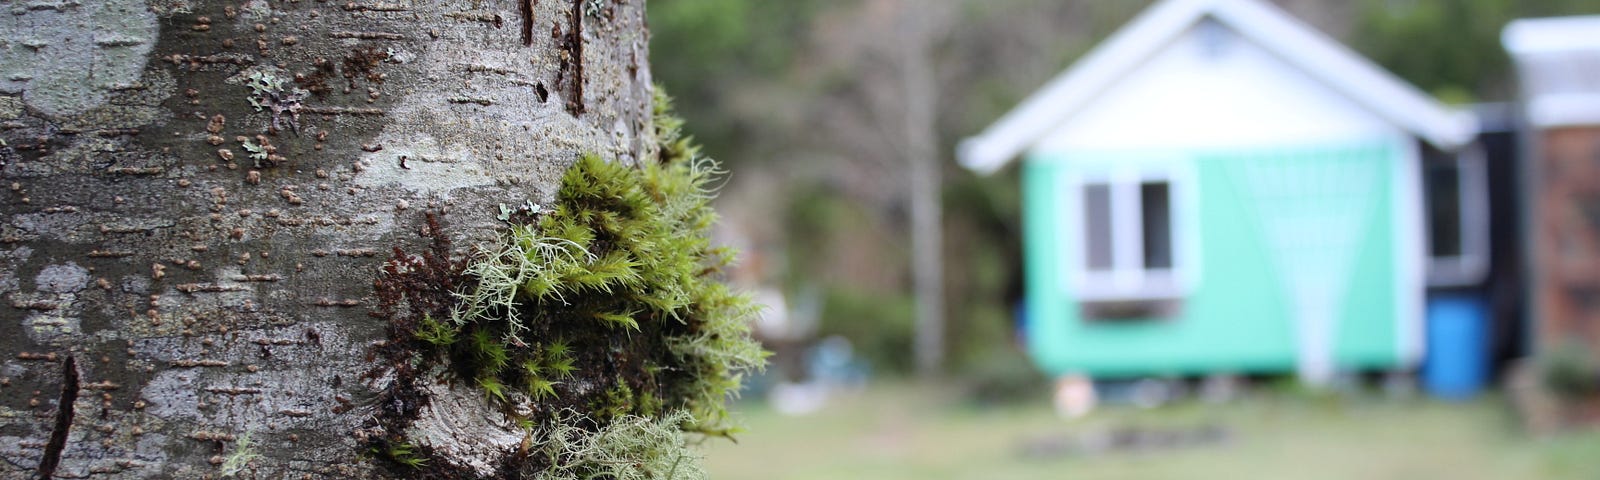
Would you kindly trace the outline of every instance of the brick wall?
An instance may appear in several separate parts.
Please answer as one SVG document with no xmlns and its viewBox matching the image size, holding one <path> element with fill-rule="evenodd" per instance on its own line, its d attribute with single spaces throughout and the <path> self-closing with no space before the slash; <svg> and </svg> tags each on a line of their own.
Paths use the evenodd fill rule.
<svg viewBox="0 0 1600 480">
<path fill-rule="evenodd" d="M 1570 339 L 1585 342 L 1592 350 L 1600 351 L 1600 126 L 1557 128 L 1539 132 L 1540 150 L 1534 187 L 1531 197 L 1534 202 L 1534 299 L 1537 308 L 1538 340 L 1541 348 L 1556 346 Z"/>
</svg>

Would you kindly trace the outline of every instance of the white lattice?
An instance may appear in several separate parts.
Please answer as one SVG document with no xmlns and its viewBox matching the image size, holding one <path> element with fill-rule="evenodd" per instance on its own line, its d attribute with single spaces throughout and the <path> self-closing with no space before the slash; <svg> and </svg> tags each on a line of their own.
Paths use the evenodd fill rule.
<svg viewBox="0 0 1600 480">
<path fill-rule="evenodd" d="M 1380 162 L 1356 152 L 1262 156 L 1232 161 L 1235 182 L 1257 213 L 1271 258 L 1286 286 L 1294 307 L 1298 348 L 1297 369 L 1303 381 L 1313 385 L 1323 385 L 1331 380 L 1335 371 L 1333 352 L 1341 301 L 1350 285 L 1351 271 L 1370 220 L 1374 196 L 1380 192 Z"/>
</svg>

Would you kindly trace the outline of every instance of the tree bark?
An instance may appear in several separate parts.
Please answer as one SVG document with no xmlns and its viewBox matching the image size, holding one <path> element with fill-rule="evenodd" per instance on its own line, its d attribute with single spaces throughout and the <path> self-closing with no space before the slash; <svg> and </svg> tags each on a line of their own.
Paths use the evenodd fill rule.
<svg viewBox="0 0 1600 480">
<path fill-rule="evenodd" d="M 584 151 L 626 161 L 651 155 L 651 84 L 643 0 L 59 0 L 0 3 L 0 180 L 0 460 L 0 478 L 199 478 L 233 473 L 264 478 L 391 476 L 364 451 L 363 426 L 378 411 L 375 392 L 384 386 L 371 350 L 385 338 L 385 321 L 374 317 L 373 282 L 393 250 L 425 251 L 424 212 L 434 212 L 458 250 L 496 236 L 500 204 L 549 203 L 563 171 Z M 411 436 L 455 466 L 484 474 L 523 436 L 478 396 L 439 386 Z"/>
</svg>

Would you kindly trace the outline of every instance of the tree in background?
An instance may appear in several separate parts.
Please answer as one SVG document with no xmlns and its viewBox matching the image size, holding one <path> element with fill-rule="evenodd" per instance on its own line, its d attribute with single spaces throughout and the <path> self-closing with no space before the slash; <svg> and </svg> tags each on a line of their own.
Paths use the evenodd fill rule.
<svg viewBox="0 0 1600 480">
<path fill-rule="evenodd" d="M 1500 41 L 1501 30 L 1511 21 L 1518 18 L 1600 13 L 1600 3 L 1591 0 L 1367 0 L 1362 3 L 1349 39 L 1354 47 L 1397 75 L 1446 101 L 1460 103 L 1479 101 L 1508 101 L 1514 99 L 1510 61 Z"/>
<path fill-rule="evenodd" d="M 741 41 L 757 45 L 777 39 L 787 62 L 773 66 L 730 51 L 686 63 L 718 66 L 675 79 L 662 72 L 660 79 L 675 90 L 701 88 L 716 98 L 704 102 L 725 107 L 703 113 L 723 118 L 697 123 L 709 143 L 730 140 L 734 143 L 711 147 L 748 159 L 727 188 L 723 207 L 732 221 L 756 224 L 784 220 L 763 242 L 783 244 L 791 293 L 821 285 L 825 300 L 822 333 L 846 333 L 881 369 L 911 369 L 916 363 L 914 331 L 919 311 L 947 315 L 945 341 L 930 333 L 922 338 L 922 354 L 947 350 L 956 370 L 983 352 L 1010 348 L 1009 304 L 1020 294 L 1020 248 L 1011 229 L 968 230 L 926 226 L 946 208 L 959 213 L 955 225 L 1016 226 L 1014 213 L 989 208 L 991 194 L 1006 197 L 1014 185 L 1001 179 L 973 177 L 953 168 L 948 147 L 990 115 L 997 115 L 1089 45 L 1097 32 L 1106 32 L 1139 9 L 1128 2 L 1073 3 L 1039 0 L 915 3 L 850 0 L 784 2 L 796 14 L 781 20 L 744 18 L 742 9 L 709 9 L 717 0 L 670 0 L 652 4 L 653 48 L 660 59 L 690 52 L 718 52 L 719 35 L 699 35 L 708 19 L 664 12 L 703 11 L 749 21 Z M 924 294 L 921 306 L 915 299 L 920 268 L 924 293 L 934 284 L 944 293 Z M 926 32 L 905 31 L 906 21 L 929 22 Z M 736 133 L 705 131 L 706 126 L 737 124 Z M 961 251 L 930 244 L 957 237 Z M 933 283 L 931 268 L 953 268 Z M 951 178 L 965 186 L 953 194 L 945 189 Z M 788 210 L 787 216 L 772 218 L 773 209 Z M 925 57 L 925 66 L 906 61 Z"/>
<path fill-rule="evenodd" d="M 778 91 L 752 88 L 772 83 L 794 67 L 796 55 L 806 46 L 802 40 L 812 28 L 811 22 L 818 12 L 848 0 L 808 0 L 765 2 L 753 2 L 746 0 L 651 0 L 648 7 L 652 54 L 669 60 L 655 63 L 652 74 L 675 94 L 679 112 L 688 121 L 688 131 L 704 143 L 710 156 L 744 164 L 749 153 L 772 153 L 773 117 L 781 114 L 767 96 Z"/>
</svg>

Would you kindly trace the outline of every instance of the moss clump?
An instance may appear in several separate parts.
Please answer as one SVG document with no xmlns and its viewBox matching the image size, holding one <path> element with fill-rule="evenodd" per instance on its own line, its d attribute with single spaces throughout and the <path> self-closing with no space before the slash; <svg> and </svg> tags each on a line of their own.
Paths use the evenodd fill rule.
<svg viewBox="0 0 1600 480">
<path fill-rule="evenodd" d="M 733 251 L 710 245 L 709 233 L 717 217 L 710 205 L 716 168 L 677 135 L 677 121 L 662 119 L 661 161 L 629 166 L 585 154 L 566 172 L 554 206 L 511 228 L 502 245 L 489 248 L 465 270 L 477 284 L 461 292 L 448 326 L 425 322 L 418 335 L 439 346 L 459 375 L 473 380 L 491 396 L 505 401 L 507 392 L 518 392 L 532 400 L 561 399 L 557 406 L 609 414 L 656 414 L 638 407 L 656 406 L 689 411 L 694 431 L 726 434 L 724 401 L 738 389 L 743 372 L 763 365 L 764 353 L 748 335 L 747 317 L 755 311 L 752 302 L 719 281 L 720 270 L 733 260 Z M 580 370 L 585 378 L 619 379 L 611 389 L 566 388 L 560 383 Z"/>
<path fill-rule="evenodd" d="M 505 245 L 467 266 L 467 274 L 479 283 L 464 292 L 451 320 L 456 332 L 442 332 L 428 323 L 419 335 L 433 340 L 455 338 L 444 347 L 459 372 L 499 399 L 507 387 L 537 399 L 576 393 L 570 389 L 555 391 L 552 384 L 577 369 L 592 369 L 608 379 L 621 377 L 619 384 L 635 395 L 653 397 L 646 401 L 621 400 L 615 391 L 606 391 L 605 398 L 636 406 L 662 403 L 694 413 L 696 430 L 723 433 L 723 401 L 738 389 L 741 373 L 762 364 L 763 352 L 748 336 L 746 318 L 755 310 L 751 302 L 716 279 L 719 272 L 732 258 L 732 252 L 711 246 L 707 235 L 716 218 L 709 205 L 714 164 L 706 160 L 669 162 L 630 167 L 585 155 L 566 174 L 554 209 L 533 222 L 512 227 Z M 654 414 L 649 410 L 619 413 Z"/>
<path fill-rule="evenodd" d="M 544 432 L 546 457 L 530 456 L 529 461 L 550 463 L 517 467 L 570 473 L 582 478 L 639 478 L 613 470 L 620 468 L 671 475 L 699 471 L 682 463 L 683 433 L 726 436 L 731 432 L 724 403 L 738 392 L 743 374 L 763 367 L 766 354 L 749 335 L 748 319 L 757 307 L 721 281 L 721 272 L 735 257 L 731 250 L 710 244 L 710 231 L 718 217 L 710 206 L 718 169 L 677 132 L 681 123 L 669 115 L 666 99 L 659 97 L 656 111 L 657 159 L 630 166 L 584 154 L 565 174 L 553 205 L 524 209 L 517 215 L 501 215 L 512 224 L 496 245 L 482 246 L 464 265 L 449 262 L 442 247 L 420 261 L 397 252 L 395 262 L 412 262 L 389 269 L 394 279 L 380 280 L 380 286 L 395 284 L 389 305 L 409 305 L 410 309 L 386 308 L 397 338 L 414 361 L 395 361 L 396 368 L 414 373 L 441 364 L 459 381 L 476 386 L 533 433 Z M 428 280 L 453 285 L 450 298 L 441 301 L 436 287 L 424 292 L 400 292 L 399 287 L 426 285 Z M 621 431 L 652 439 L 669 426 L 671 440 L 622 441 Z M 669 452 L 673 466 L 657 473 L 656 468 Z M 609 463 L 619 458 L 632 458 L 626 465 Z M 453 269 L 450 280 L 434 278 Z"/>
</svg>

